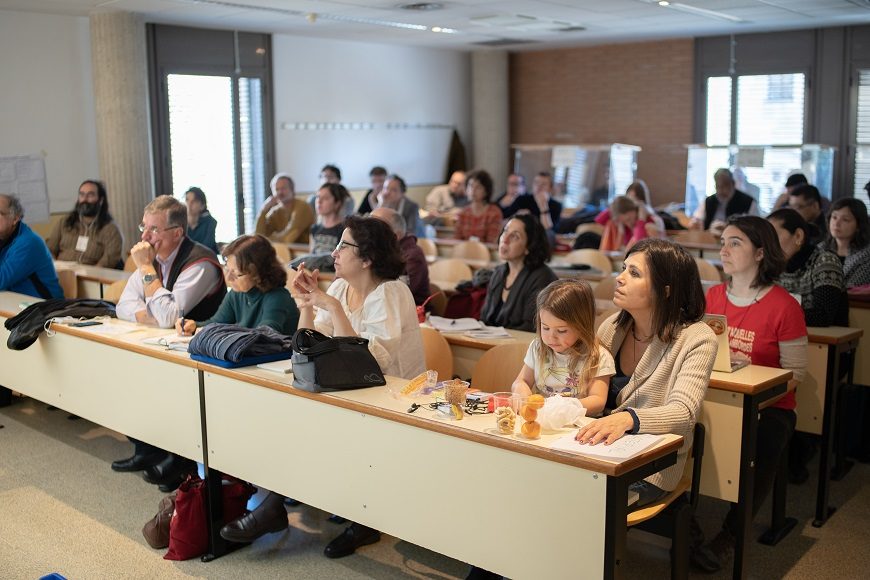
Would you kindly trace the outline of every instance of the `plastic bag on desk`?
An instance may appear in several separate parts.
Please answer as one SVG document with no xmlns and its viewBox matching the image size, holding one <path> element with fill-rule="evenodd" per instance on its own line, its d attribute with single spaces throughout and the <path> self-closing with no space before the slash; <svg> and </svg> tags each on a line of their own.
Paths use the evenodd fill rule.
<svg viewBox="0 0 870 580">
<path fill-rule="evenodd" d="M 586 415 L 586 410 L 577 398 L 570 397 L 557 396 L 548 397 L 545 401 L 544 407 L 539 410 L 537 420 L 545 430 L 556 430 L 573 423 Z"/>
</svg>

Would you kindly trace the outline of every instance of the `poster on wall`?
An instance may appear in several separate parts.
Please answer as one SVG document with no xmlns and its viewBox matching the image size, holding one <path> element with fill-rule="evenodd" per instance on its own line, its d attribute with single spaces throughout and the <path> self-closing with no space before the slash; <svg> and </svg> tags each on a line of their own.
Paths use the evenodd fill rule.
<svg viewBox="0 0 870 580">
<path fill-rule="evenodd" d="M 38 223 L 48 221 L 50 215 L 44 156 L 40 154 L 23 155 L 0 157 L 0 193 L 14 194 L 19 198 L 24 209 L 24 222 L 29 223 Z"/>
</svg>

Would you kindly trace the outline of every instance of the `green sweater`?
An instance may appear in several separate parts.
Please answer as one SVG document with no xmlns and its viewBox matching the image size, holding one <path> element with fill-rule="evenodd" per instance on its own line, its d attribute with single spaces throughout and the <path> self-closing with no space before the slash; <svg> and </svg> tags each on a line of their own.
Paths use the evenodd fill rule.
<svg viewBox="0 0 870 580">
<path fill-rule="evenodd" d="M 296 330 L 299 318 L 299 313 L 295 302 L 286 288 L 279 287 L 263 293 L 255 287 L 247 292 L 228 292 L 214 316 L 205 321 L 197 322 L 197 328 L 212 323 L 226 323 L 251 328 L 266 325 L 285 335 L 292 335 Z"/>
</svg>

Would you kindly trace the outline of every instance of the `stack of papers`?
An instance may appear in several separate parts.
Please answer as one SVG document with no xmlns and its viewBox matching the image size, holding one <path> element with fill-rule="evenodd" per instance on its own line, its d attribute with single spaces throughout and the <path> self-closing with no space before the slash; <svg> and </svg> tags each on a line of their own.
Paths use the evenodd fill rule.
<svg viewBox="0 0 870 580">
<path fill-rule="evenodd" d="M 610 445 L 605 445 L 601 443 L 595 445 L 581 444 L 574 439 L 575 432 L 558 439 L 550 445 L 552 449 L 619 462 L 635 456 L 663 440 L 663 436 L 648 434 L 626 435 Z"/>
<path fill-rule="evenodd" d="M 437 316 L 430 316 L 429 321 L 433 328 L 441 332 L 465 332 L 471 330 L 478 330 L 485 327 L 480 321 L 470 318 L 449 319 Z"/>
</svg>

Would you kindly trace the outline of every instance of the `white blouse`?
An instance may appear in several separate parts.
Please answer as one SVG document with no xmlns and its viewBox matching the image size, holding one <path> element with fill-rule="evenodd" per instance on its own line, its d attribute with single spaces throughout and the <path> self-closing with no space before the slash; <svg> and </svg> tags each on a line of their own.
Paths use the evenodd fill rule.
<svg viewBox="0 0 870 580">
<path fill-rule="evenodd" d="M 369 341 L 369 349 L 384 374 L 409 379 L 414 378 L 425 370 L 424 350 L 413 296 L 407 284 L 397 280 L 384 281 L 367 296 L 361 308 L 351 313 L 347 303 L 347 282 L 339 277 L 328 287 L 327 294 L 337 299 L 356 333 Z M 314 322 L 316 330 L 331 337 L 334 333 L 334 325 L 329 312 L 324 309 L 318 309 Z"/>
</svg>

